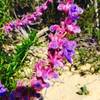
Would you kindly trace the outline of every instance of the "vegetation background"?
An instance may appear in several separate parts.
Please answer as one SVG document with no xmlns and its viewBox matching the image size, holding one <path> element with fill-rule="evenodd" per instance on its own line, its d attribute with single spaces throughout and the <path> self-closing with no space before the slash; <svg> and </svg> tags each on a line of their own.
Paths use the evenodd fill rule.
<svg viewBox="0 0 100 100">
<path fill-rule="evenodd" d="M 35 7 L 41 4 L 45 0 L 0 0 L 0 79 L 5 86 L 10 90 L 14 89 L 16 85 L 16 77 L 20 78 L 19 77 L 19 70 L 21 74 L 22 73 L 21 70 L 26 66 L 30 66 L 29 64 L 30 60 L 27 58 L 30 56 L 31 48 L 36 49 L 34 48 L 39 47 L 41 46 L 43 42 L 41 42 L 41 37 L 39 38 L 37 34 L 38 31 L 41 30 L 47 26 L 49 26 L 54 23 L 59 23 L 58 20 L 60 17 L 61 16 L 65 16 L 60 14 L 59 13 L 59 17 L 56 9 L 56 1 L 58 0 L 55 0 L 54 4 L 50 5 L 49 9 L 45 12 L 42 18 L 42 22 L 41 22 L 38 24 L 31 26 L 29 26 L 29 29 L 24 29 L 24 33 L 26 33 L 28 34 L 28 38 L 23 37 L 19 32 L 19 34 L 12 32 L 14 33 L 6 34 L 2 29 L 3 25 L 8 22 L 22 17 L 24 14 L 31 13 L 35 10 Z M 77 36 L 71 36 L 70 39 L 74 39 L 77 41 L 78 45 L 76 51 L 77 52 L 75 57 L 74 58 L 74 63 L 72 66 L 72 68 L 74 68 L 79 71 L 82 76 L 88 72 L 92 73 L 100 73 L 100 23 L 100 0 L 73 0 L 84 9 L 84 14 L 83 14 L 78 22 L 81 27 L 82 31 L 79 35 L 78 33 Z M 88 63 L 92 65 L 91 66 L 88 70 L 83 70 L 81 69 L 81 65 L 84 65 Z M 47 32 L 46 35 L 48 34 Z"/>
</svg>

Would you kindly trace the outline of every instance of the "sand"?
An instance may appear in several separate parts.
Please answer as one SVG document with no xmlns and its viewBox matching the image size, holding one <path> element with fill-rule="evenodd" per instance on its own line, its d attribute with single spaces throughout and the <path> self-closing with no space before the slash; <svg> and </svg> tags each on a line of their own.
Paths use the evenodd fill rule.
<svg viewBox="0 0 100 100">
<path fill-rule="evenodd" d="M 78 74 L 72 74 L 72 72 L 67 72 L 69 71 L 65 72 L 61 75 L 60 80 L 60 82 L 56 82 L 54 85 L 47 89 L 47 91 L 45 95 L 45 90 L 43 90 L 44 100 L 100 100 L 100 75 L 87 75 L 83 77 Z M 80 87 L 84 85 L 86 85 L 89 92 L 89 94 L 87 95 L 79 95 L 75 92 L 79 91 Z"/>
</svg>

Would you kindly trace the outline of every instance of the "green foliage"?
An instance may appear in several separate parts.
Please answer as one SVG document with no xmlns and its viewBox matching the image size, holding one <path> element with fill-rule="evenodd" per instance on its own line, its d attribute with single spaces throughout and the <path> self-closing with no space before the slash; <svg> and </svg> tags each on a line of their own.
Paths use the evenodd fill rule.
<svg viewBox="0 0 100 100">
<path fill-rule="evenodd" d="M 85 9 L 84 14 L 83 13 L 79 21 L 79 25 L 81 26 L 83 34 L 84 33 L 92 34 L 93 33 L 94 25 L 94 15 L 95 15 L 94 11 L 95 13 L 94 8 L 95 7 L 91 6 L 90 7 Z"/>
<path fill-rule="evenodd" d="M 17 45 L 16 48 L 15 52 L 13 56 L 12 62 L 7 70 L 8 70 L 8 75 L 17 69 L 18 69 L 18 65 L 19 67 L 24 61 L 28 53 L 29 48 L 33 45 L 34 45 L 38 44 L 36 42 L 36 32 L 32 32 L 28 35 L 30 35 L 28 39 L 25 39 L 23 40 L 21 45 Z"/>
<path fill-rule="evenodd" d="M 74 40 L 78 37 L 74 35 L 70 35 L 68 38 L 70 39 L 68 40 Z"/>
<path fill-rule="evenodd" d="M 78 58 L 80 63 L 83 64 L 85 64 L 87 60 L 87 50 L 86 52 L 85 48 L 80 48 L 79 51 L 79 58 Z"/>
<path fill-rule="evenodd" d="M 29 34 L 29 38 L 23 39 L 22 43 L 18 45 L 16 45 L 15 49 L 16 47 L 15 51 L 12 52 L 10 56 L 1 49 L 2 52 L 0 54 L 0 63 L 1 61 L 0 70 L 0 75 L 1 73 L 0 79 L 9 90 L 13 90 L 11 89 L 15 88 L 16 84 L 16 81 L 14 79 L 13 74 L 23 65 L 26 58 L 28 54 L 28 49 L 29 51 L 30 47 L 34 45 L 35 46 L 39 45 L 38 44 L 38 37 L 37 39 L 36 34 L 37 32 L 35 31 L 31 31 Z"/>
<path fill-rule="evenodd" d="M 84 14 L 82 14 L 82 15 L 79 21 L 78 22 L 80 27 L 81 25 L 82 33 L 84 33 L 91 35 L 94 39 L 94 37 L 98 40 L 96 41 L 100 41 L 100 29 L 98 30 L 96 29 L 95 24 L 96 24 L 95 11 L 94 5 L 91 5 L 84 10 Z M 98 6 L 100 2 L 100 0 L 98 0 Z M 99 7 L 98 8 L 100 11 Z M 99 17 L 100 17 L 100 16 L 99 15 Z"/>
<path fill-rule="evenodd" d="M 96 38 L 98 42 L 100 42 L 100 29 L 98 30 L 96 30 L 95 33 L 94 33 Z M 99 43 L 99 44 L 100 44 L 100 43 Z"/>
<path fill-rule="evenodd" d="M 88 95 L 89 93 L 88 89 L 87 89 L 86 85 L 83 86 L 79 88 L 81 89 L 77 92 L 75 92 L 79 95 Z"/>
<path fill-rule="evenodd" d="M 4 23 L 9 22 L 7 21 L 11 20 L 11 18 L 9 10 L 9 0 L 0 0 L 0 27 L 2 27 Z"/>
</svg>

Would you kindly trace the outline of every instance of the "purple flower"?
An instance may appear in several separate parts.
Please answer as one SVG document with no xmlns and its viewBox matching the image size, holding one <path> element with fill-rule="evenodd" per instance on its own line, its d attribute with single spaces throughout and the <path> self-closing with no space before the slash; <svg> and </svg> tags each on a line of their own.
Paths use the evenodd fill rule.
<svg viewBox="0 0 100 100">
<path fill-rule="evenodd" d="M 0 96 L 4 96 L 7 92 L 7 90 L 1 83 L 0 81 Z"/>
<path fill-rule="evenodd" d="M 14 22 L 10 22 L 10 23 L 5 24 L 3 28 L 5 31 L 6 32 L 8 33 L 15 29 L 15 23 Z"/>
<path fill-rule="evenodd" d="M 73 4 L 72 4 L 69 10 L 69 14 L 68 14 L 70 18 L 72 18 L 74 20 L 79 19 L 79 15 L 83 13 L 83 9 L 79 7 L 77 6 L 79 5 Z"/>
<path fill-rule="evenodd" d="M 59 30 L 60 26 L 55 24 L 56 25 L 51 25 L 50 27 L 50 31 L 53 32 L 55 32 L 58 28 Z"/>
<path fill-rule="evenodd" d="M 64 41 L 63 47 L 63 51 L 62 49 L 63 53 L 63 54 L 68 61 L 68 62 L 72 63 L 72 57 L 75 53 L 76 42 L 74 41 L 70 41 L 66 39 Z"/>
<path fill-rule="evenodd" d="M 51 40 L 49 44 L 49 48 L 56 49 L 60 47 L 61 47 L 62 40 L 61 37 L 56 34 L 55 35 L 51 34 L 50 33 L 49 37 Z"/>
<path fill-rule="evenodd" d="M 36 92 L 40 91 L 44 88 L 48 88 L 49 87 L 49 83 L 47 83 L 40 77 L 41 78 L 33 77 L 31 80 L 31 87 L 36 90 Z"/>
<path fill-rule="evenodd" d="M 74 51 L 73 50 L 65 49 L 63 50 L 63 54 L 69 63 L 72 63 L 72 56 L 74 55 Z"/>
<path fill-rule="evenodd" d="M 24 87 L 18 87 L 10 93 L 9 97 L 6 99 L 3 100 L 30 100 L 30 98 L 34 98 L 31 100 L 39 100 L 37 99 L 41 97 L 41 94 L 37 92 L 33 89 L 30 87 L 26 87 L 22 86 Z M 37 85 L 38 87 L 38 84 Z"/>
</svg>

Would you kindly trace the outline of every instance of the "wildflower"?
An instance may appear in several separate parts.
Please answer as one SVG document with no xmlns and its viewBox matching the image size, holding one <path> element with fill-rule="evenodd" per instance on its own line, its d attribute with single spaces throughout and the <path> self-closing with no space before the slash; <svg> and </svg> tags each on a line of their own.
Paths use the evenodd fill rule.
<svg viewBox="0 0 100 100">
<path fill-rule="evenodd" d="M 18 29 L 22 27 L 23 25 L 24 27 L 24 25 L 20 19 L 17 19 L 15 23 L 16 25 L 17 30 Z"/>
<path fill-rule="evenodd" d="M 57 8 L 59 11 L 64 11 L 66 14 L 68 12 L 71 6 L 72 5 L 68 3 L 66 4 L 62 4 L 64 3 L 60 4 L 59 4 Z"/>
<path fill-rule="evenodd" d="M 70 33 L 74 33 L 74 34 L 82 32 L 81 31 L 81 30 L 79 26 L 74 24 L 69 24 L 71 25 L 67 25 L 67 29 Z"/>
<path fill-rule="evenodd" d="M 48 7 L 46 3 L 45 3 L 41 5 L 42 11 L 48 10 L 47 9 Z"/>
<path fill-rule="evenodd" d="M 33 77 L 30 82 L 31 83 L 31 87 L 34 89 L 35 89 L 36 92 L 40 91 L 44 88 L 48 88 L 49 87 L 49 83 L 43 82 L 45 81 L 41 78 Z"/>
<path fill-rule="evenodd" d="M 68 16 L 67 19 L 66 17 L 64 21 L 65 25 L 65 26 L 69 25 L 75 22 L 70 18 Z"/>
<path fill-rule="evenodd" d="M 43 73 L 42 72 L 44 68 L 42 67 L 45 67 L 45 62 L 44 61 L 40 61 L 36 63 L 35 67 L 36 75 L 37 77 L 41 77 Z"/>
<path fill-rule="evenodd" d="M 63 53 L 63 57 L 64 55 L 65 57 L 68 61 L 68 62 L 72 63 L 72 57 L 75 53 L 76 42 L 74 41 L 70 41 L 66 39 L 64 39 L 63 50 L 62 48 Z"/>
<path fill-rule="evenodd" d="M 27 25 L 32 25 L 32 22 L 33 24 L 36 20 L 37 22 L 37 18 L 38 19 L 42 16 L 44 11 L 47 10 L 48 6 L 48 4 L 53 2 L 53 0 L 48 0 L 40 6 L 36 7 L 36 11 L 34 12 L 30 15 L 26 15 L 24 16 L 20 19 L 15 20 L 13 24 L 13 22 L 11 22 L 5 25 L 4 26 L 3 28 L 5 32 L 9 33 L 10 32 L 17 28 L 18 29 L 22 28 L 23 27 L 27 27 Z"/>
<path fill-rule="evenodd" d="M 28 15 L 24 16 L 21 20 L 23 26 L 31 25 L 34 20 L 36 20 L 35 16 L 32 14 L 33 15 Z"/>
<path fill-rule="evenodd" d="M 54 32 L 60 28 L 60 26 L 55 24 L 56 25 L 51 25 L 49 29 L 50 29 L 51 32 Z"/>
<path fill-rule="evenodd" d="M 45 62 L 44 61 L 40 61 L 36 63 L 38 64 L 35 65 L 36 76 L 38 77 L 41 77 L 44 81 L 47 80 L 52 79 L 50 78 L 55 78 L 55 76 L 57 73 L 52 69 L 50 65 L 45 65 Z"/>
<path fill-rule="evenodd" d="M 55 35 L 51 34 L 49 36 L 50 40 L 51 40 L 49 44 L 49 48 L 55 49 L 63 47 L 62 46 L 62 39 L 64 35 L 65 34 L 61 34 L 57 33 Z"/>
<path fill-rule="evenodd" d="M 75 0 L 66 0 L 67 3 L 72 4 L 74 1 Z"/>
<path fill-rule="evenodd" d="M 66 18 L 64 22 L 66 31 L 73 34 L 80 33 L 81 31 L 80 27 L 76 24 L 78 23 L 72 19 L 68 17 L 69 18 Z"/>
<path fill-rule="evenodd" d="M 5 24 L 3 28 L 5 31 L 6 32 L 8 33 L 15 29 L 15 23 L 14 22 L 10 22 L 10 23 Z"/>
<path fill-rule="evenodd" d="M 43 76 L 42 77 L 44 81 L 49 80 L 53 78 L 58 78 L 58 74 L 55 70 L 54 72 L 54 68 L 53 70 L 49 64 L 46 68 L 44 68 L 43 72 Z"/>
<path fill-rule="evenodd" d="M 62 3 L 58 5 L 57 10 L 61 11 L 65 10 L 62 8 L 66 5 Z"/>
<path fill-rule="evenodd" d="M 70 8 L 73 3 L 73 0 L 66 0 L 66 3 L 60 3 L 57 8 L 59 11 L 64 11 L 66 14 L 68 12 Z"/>
<path fill-rule="evenodd" d="M 37 20 L 37 19 L 34 13 L 33 12 L 30 16 L 29 20 L 32 20 L 33 22 Z"/>
<path fill-rule="evenodd" d="M 57 49 L 59 46 L 59 40 L 57 36 L 52 34 L 50 34 L 49 37 L 51 40 L 49 44 L 49 48 Z"/>
<path fill-rule="evenodd" d="M 83 9 L 79 7 L 77 6 L 79 5 L 73 4 L 72 4 L 69 10 L 69 14 L 68 12 L 69 17 L 73 19 L 74 20 L 79 19 L 79 15 L 83 13 Z"/>
<path fill-rule="evenodd" d="M 53 3 L 53 0 L 48 0 L 48 2 Z"/>
<path fill-rule="evenodd" d="M 0 81 L 0 96 L 2 96 L 6 95 L 7 91 L 7 90 L 1 83 Z"/>
<path fill-rule="evenodd" d="M 64 66 L 63 63 L 63 57 L 60 56 L 62 55 L 56 54 L 60 52 L 53 53 L 55 54 L 53 56 L 49 51 L 48 57 L 49 61 L 53 66 L 53 67 L 57 68 L 58 67 L 63 67 Z"/>
</svg>

